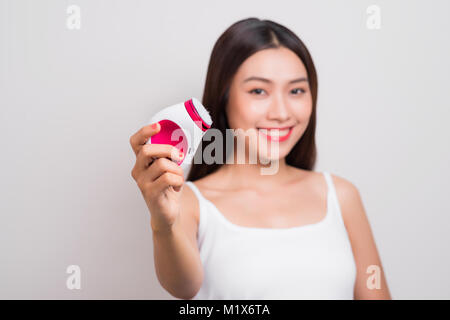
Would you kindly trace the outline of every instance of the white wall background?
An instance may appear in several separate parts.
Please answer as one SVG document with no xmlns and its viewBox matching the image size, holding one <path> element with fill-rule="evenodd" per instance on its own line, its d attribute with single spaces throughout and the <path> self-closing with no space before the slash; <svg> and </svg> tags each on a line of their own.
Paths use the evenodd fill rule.
<svg viewBox="0 0 450 320">
<path fill-rule="evenodd" d="M 34 1 L 0 0 L 0 198 L 0 299 L 41 299 L 173 299 L 159 284 L 154 269 L 149 212 L 130 173 L 135 159 L 128 138 L 144 124 L 156 110 L 191 96 L 201 99 L 210 53 L 219 35 L 235 21 L 252 16 L 276 21 L 293 30 L 308 46 L 317 67 L 319 86 L 317 139 L 319 155 L 316 171 L 328 170 L 353 182 L 360 190 L 373 230 L 393 299 L 450 299 L 450 206 L 448 198 L 450 187 L 449 117 L 450 47 L 448 38 L 450 1 L 386 1 L 176 1 L 74 0 Z M 70 30 L 66 27 L 67 7 L 74 4 L 81 8 L 81 30 Z M 68 290 L 66 268 L 73 264 L 81 266 L 81 290 Z M 381 29 L 371 30 L 366 27 L 367 7 L 374 4 L 381 8 Z"/>
</svg>

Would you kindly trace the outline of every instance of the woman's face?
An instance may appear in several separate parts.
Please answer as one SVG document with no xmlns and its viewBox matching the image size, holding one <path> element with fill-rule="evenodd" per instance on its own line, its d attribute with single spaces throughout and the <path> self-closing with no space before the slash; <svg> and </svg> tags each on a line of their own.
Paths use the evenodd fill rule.
<svg viewBox="0 0 450 320">
<path fill-rule="evenodd" d="M 248 148 L 249 152 L 253 152 L 261 158 L 274 160 L 285 157 L 301 137 L 307 128 L 312 111 L 312 98 L 307 77 L 307 71 L 301 59 L 292 51 L 284 47 L 261 50 L 251 56 L 244 61 L 233 78 L 230 88 L 229 99 L 226 110 L 229 125 L 232 129 L 242 129 L 246 136 L 253 136 L 255 140 L 247 138 L 245 143 Z M 278 143 L 278 152 L 274 152 L 269 149 Z M 238 130 L 237 135 L 242 135 Z M 279 130 L 270 130 L 276 128 Z"/>
</svg>

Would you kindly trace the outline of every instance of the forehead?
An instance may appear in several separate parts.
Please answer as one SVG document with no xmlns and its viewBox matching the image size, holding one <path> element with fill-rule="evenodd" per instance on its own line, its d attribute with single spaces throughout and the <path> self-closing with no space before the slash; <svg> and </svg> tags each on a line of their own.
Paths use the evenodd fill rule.
<svg viewBox="0 0 450 320">
<path fill-rule="evenodd" d="M 258 76 L 271 79 L 274 81 L 279 81 L 284 82 L 302 76 L 306 77 L 307 73 L 306 69 L 302 61 L 294 52 L 286 48 L 282 47 L 280 48 L 273 48 L 261 50 L 247 58 L 240 66 L 236 74 L 236 80 L 240 81 L 250 76 Z"/>
</svg>

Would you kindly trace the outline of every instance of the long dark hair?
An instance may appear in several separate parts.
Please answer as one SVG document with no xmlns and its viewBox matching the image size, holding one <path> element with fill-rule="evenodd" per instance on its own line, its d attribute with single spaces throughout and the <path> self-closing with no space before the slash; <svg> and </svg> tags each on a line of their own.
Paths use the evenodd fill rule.
<svg viewBox="0 0 450 320">
<path fill-rule="evenodd" d="M 258 51 L 269 48 L 285 47 L 295 52 L 304 64 L 307 72 L 313 105 L 310 121 L 305 132 L 286 157 L 286 163 L 295 167 L 308 170 L 313 170 L 316 160 L 315 130 L 316 124 L 317 78 L 315 67 L 311 57 L 305 45 L 293 32 L 281 25 L 269 20 L 261 20 L 257 18 L 248 18 L 234 23 L 221 35 L 214 45 L 209 62 L 202 101 L 202 103 L 209 112 L 213 121 L 211 128 L 219 129 L 222 135 L 226 138 L 226 129 L 231 129 L 228 124 L 225 109 L 228 102 L 229 90 L 233 76 L 243 62 L 250 56 Z M 223 164 L 219 163 L 208 164 L 204 163 L 196 163 L 194 161 L 187 177 L 187 181 L 195 181 L 217 170 Z M 197 150 L 203 156 L 203 151 L 206 146 L 203 140 Z M 223 153 L 224 157 L 222 163 L 224 163 L 227 156 L 226 151 L 226 144 L 223 144 Z M 206 131 L 204 139 L 211 140 Z"/>
</svg>

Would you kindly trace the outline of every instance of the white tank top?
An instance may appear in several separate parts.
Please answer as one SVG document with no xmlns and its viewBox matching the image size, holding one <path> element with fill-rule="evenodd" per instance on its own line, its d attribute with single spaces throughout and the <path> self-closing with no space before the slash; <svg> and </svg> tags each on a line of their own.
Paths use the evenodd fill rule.
<svg viewBox="0 0 450 320">
<path fill-rule="evenodd" d="M 205 198 L 191 180 L 186 182 L 198 197 L 200 209 L 197 242 L 204 273 L 203 285 L 193 299 L 241 299 L 267 300 L 272 299 L 353 299 L 354 286 L 356 278 L 356 266 L 347 232 L 342 217 L 338 200 L 330 174 L 323 171 L 328 186 L 327 205 L 327 214 L 320 222 L 289 228 L 255 228 L 236 225 L 227 219 L 212 202 Z"/>
</svg>

